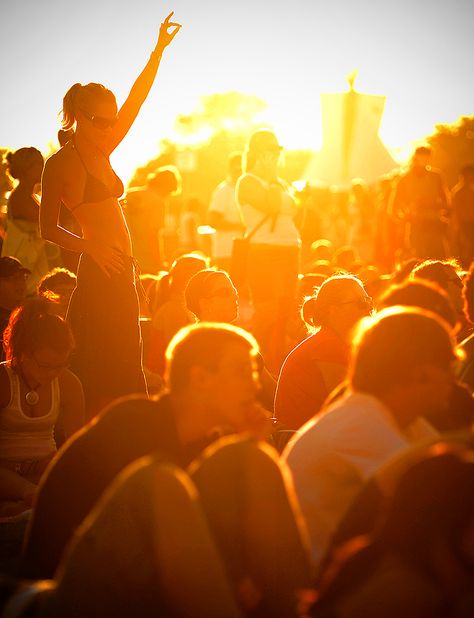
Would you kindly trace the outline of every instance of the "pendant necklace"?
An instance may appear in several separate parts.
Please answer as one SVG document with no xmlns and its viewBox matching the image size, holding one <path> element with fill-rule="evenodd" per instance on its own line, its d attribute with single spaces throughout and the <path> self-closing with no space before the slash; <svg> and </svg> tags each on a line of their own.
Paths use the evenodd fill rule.
<svg viewBox="0 0 474 618">
<path fill-rule="evenodd" d="M 25 396 L 25 400 L 30 406 L 34 406 L 38 404 L 40 397 L 37 390 L 40 386 L 40 384 L 33 388 L 29 383 L 24 374 L 20 369 L 19 373 L 28 389 L 29 389 Z"/>
</svg>

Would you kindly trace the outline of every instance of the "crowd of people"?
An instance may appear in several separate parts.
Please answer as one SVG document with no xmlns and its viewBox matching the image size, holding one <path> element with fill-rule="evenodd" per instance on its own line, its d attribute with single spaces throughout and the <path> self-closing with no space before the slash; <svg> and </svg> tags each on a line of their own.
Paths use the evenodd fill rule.
<svg viewBox="0 0 474 618">
<path fill-rule="evenodd" d="M 61 148 L 45 162 L 36 148 L 22 148 L 6 157 L 10 176 L 17 181 L 9 196 L 7 222 L 0 260 L 0 541 L 0 613 L 6 617 L 121 616 L 334 618 L 363 617 L 463 618 L 474 615 L 474 208 L 473 165 L 460 169 L 462 181 L 449 194 L 439 173 L 429 166 L 430 148 L 417 148 L 409 169 L 381 187 L 383 198 L 376 205 L 364 183 L 354 182 L 345 217 L 324 228 L 310 189 L 298 193 L 279 176 L 281 146 L 275 133 L 265 128 L 250 134 L 246 151 L 229 155 L 229 176 L 216 189 L 209 202 L 207 223 L 212 227 L 212 242 L 200 242 L 192 206 L 180 224 L 168 201 L 182 186 L 178 171 L 172 167 L 160 168 L 142 188 L 126 190 L 108 161 L 132 125 L 155 80 L 163 53 L 181 28 L 169 15 L 162 23 L 155 48 L 122 106 L 103 84 L 73 84 L 63 99 Z M 60 247 L 53 263 L 47 243 Z"/>
</svg>

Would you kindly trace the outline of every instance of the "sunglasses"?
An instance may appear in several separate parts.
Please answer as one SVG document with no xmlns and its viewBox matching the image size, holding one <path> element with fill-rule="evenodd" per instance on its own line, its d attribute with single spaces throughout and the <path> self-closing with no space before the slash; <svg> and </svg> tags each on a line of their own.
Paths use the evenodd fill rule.
<svg viewBox="0 0 474 618">
<path fill-rule="evenodd" d="M 108 118 L 89 114 L 89 113 L 82 109 L 81 108 L 81 112 L 88 121 L 90 121 L 93 126 L 98 129 L 103 130 L 113 127 L 116 123 L 118 119 L 116 115 L 114 118 Z"/>
</svg>

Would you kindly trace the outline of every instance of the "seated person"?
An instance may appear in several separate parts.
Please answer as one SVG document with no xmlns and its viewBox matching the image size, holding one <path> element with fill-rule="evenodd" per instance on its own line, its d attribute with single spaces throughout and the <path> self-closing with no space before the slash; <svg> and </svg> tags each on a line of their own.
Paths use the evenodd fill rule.
<svg viewBox="0 0 474 618">
<path fill-rule="evenodd" d="M 60 416 L 66 439 L 72 436 L 84 424 L 84 401 L 81 384 L 76 376 L 66 368 L 73 345 L 73 338 L 69 327 L 63 319 L 49 313 L 49 303 L 44 299 L 31 299 L 13 311 L 4 336 L 6 361 L 0 364 L 0 468 L 1 486 L 0 499 L 9 513 L 29 508 L 41 477 L 56 451 L 55 428 Z"/>
<path fill-rule="evenodd" d="M 360 319 L 372 312 L 372 302 L 360 280 L 351 275 L 336 275 L 325 280 L 311 299 L 307 300 L 303 307 L 303 317 L 314 332 L 289 353 L 283 364 L 278 381 L 275 399 L 275 416 L 289 429 L 297 430 L 320 410 L 329 393 L 345 379 L 349 362 L 351 341 L 355 327 Z"/>
<path fill-rule="evenodd" d="M 300 525 L 301 517 L 285 470 L 270 447 L 252 440 L 232 438 L 219 441 L 208 449 L 189 469 L 190 478 L 175 466 L 164 464 L 156 457 L 143 457 L 122 472 L 80 527 L 58 569 L 56 591 L 49 599 L 46 615 L 75 617 L 124 616 L 144 617 L 152 616 L 215 617 L 263 616 L 279 618 L 297 618 L 298 593 L 311 582 L 309 554 Z"/>
<path fill-rule="evenodd" d="M 77 434 L 59 454 L 50 467 L 38 495 L 32 521 L 26 539 L 22 575 L 27 578 L 49 578 L 53 576 L 64 549 L 75 531 L 117 475 L 130 463 L 143 456 L 153 454 L 166 462 L 185 467 L 211 442 L 223 431 L 250 432 L 257 436 L 266 435 L 269 422 L 264 411 L 256 401 L 259 386 L 255 358 L 259 351 L 255 339 L 246 332 L 230 325 L 189 325 L 175 336 L 166 352 L 166 390 L 154 401 L 141 396 L 132 396 L 120 399 L 108 407 L 90 424 Z"/>
</svg>

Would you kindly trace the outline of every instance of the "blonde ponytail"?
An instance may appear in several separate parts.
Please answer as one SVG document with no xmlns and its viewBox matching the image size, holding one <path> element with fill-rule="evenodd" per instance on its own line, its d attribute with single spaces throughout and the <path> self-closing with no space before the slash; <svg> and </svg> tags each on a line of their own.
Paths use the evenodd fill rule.
<svg viewBox="0 0 474 618">
<path fill-rule="evenodd" d="M 76 108 L 77 98 L 78 94 L 83 87 L 81 83 L 75 83 L 66 93 L 63 99 L 62 116 L 61 124 L 63 129 L 66 130 L 73 128 L 76 121 Z"/>
</svg>

